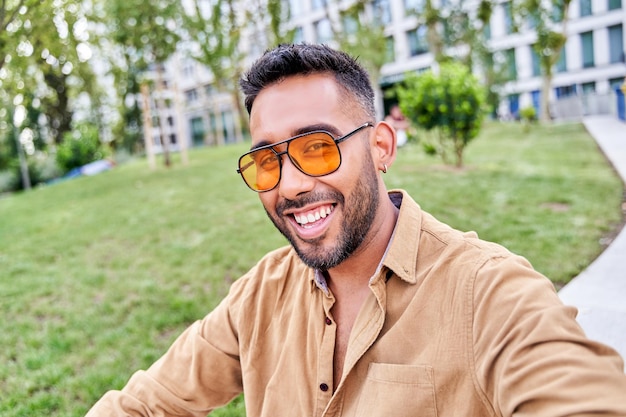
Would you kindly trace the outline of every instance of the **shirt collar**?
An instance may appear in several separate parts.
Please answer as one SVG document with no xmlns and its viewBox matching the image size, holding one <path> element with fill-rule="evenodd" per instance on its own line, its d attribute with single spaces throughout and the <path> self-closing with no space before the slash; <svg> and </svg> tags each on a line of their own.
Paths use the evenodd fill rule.
<svg viewBox="0 0 626 417">
<path fill-rule="evenodd" d="M 416 283 L 415 273 L 416 269 L 416 256 L 419 239 L 421 216 L 421 210 L 415 201 L 410 197 L 406 191 L 398 189 L 389 191 L 389 197 L 396 207 L 400 209 L 398 218 L 384 254 L 371 280 L 378 276 L 383 266 L 385 266 L 394 272 L 400 278 L 409 283 Z M 329 293 L 327 282 L 323 272 L 319 270 L 315 270 L 313 276 L 313 280 L 316 286 L 327 294 Z"/>
<path fill-rule="evenodd" d="M 384 265 L 391 270 L 400 278 L 409 283 L 417 283 L 416 272 L 417 254 L 420 237 L 422 217 L 421 210 L 419 206 L 405 190 L 398 189 L 389 191 L 390 198 L 400 210 L 394 231 L 394 234 L 386 255 L 383 260 Z"/>
</svg>

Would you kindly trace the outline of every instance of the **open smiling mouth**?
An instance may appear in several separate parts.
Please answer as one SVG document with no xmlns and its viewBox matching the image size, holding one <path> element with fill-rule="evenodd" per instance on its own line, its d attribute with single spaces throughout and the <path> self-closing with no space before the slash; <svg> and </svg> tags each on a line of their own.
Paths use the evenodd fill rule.
<svg viewBox="0 0 626 417">
<path fill-rule="evenodd" d="M 310 228 L 314 227 L 315 223 L 322 219 L 326 218 L 334 209 L 334 205 L 327 205 L 321 206 L 307 212 L 299 213 L 294 213 L 295 220 L 301 227 L 306 228 Z"/>
</svg>

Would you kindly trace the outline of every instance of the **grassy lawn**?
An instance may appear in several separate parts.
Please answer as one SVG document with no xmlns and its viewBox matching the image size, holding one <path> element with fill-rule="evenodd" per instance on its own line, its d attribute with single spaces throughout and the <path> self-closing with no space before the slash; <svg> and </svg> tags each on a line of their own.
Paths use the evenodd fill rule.
<svg viewBox="0 0 626 417">
<path fill-rule="evenodd" d="M 28 416 L 81 416 L 108 389 L 122 387 L 133 371 L 150 365 L 188 324 L 206 314 L 223 297 L 230 284 L 268 250 L 287 243 L 268 221 L 255 193 L 248 190 L 235 172 L 236 159 L 249 145 L 193 150 L 188 167 L 176 162 L 172 168 L 149 171 L 145 160 L 132 162 L 94 177 L 84 177 L 25 193 L 0 198 L 0 335 L 0 415 L 5 417 Z M 455 170 L 424 154 L 418 144 L 400 149 L 398 159 L 385 178 L 388 188 L 405 187 L 425 209 L 458 229 L 477 231 L 482 238 L 499 242 L 528 259 L 559 286 L 574 277 L 602 251 L 600 239 L 620 224 L 623 186 L 580 124 L 538 127 L 523 135 L 519 126 L 491 124 L 467 149 L 465 169 Z M 240 402 L 213 415 L 245 415 Z"/>
</svg>

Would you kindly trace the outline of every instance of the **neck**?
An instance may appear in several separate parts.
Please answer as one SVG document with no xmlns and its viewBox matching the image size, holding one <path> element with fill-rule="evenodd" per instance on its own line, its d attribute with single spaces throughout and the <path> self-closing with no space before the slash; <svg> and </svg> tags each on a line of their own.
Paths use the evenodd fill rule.
<svg viewBox="0 0 626 417">
<path fill-rule="evenodd" d="M 334 292 L 343 288 L 352 292 L 359 287 L 363 288 L 368 287 L 370 279 L 376 271 L 386 251 L 395 227 L 399 210 L 385 194 L 384 204 L 382 204 L 374 222 L 362 244 L 359 247 L 351 256 L 339 265 L 327 271 L 327 276 L 328 282 Z"/>
</svg>

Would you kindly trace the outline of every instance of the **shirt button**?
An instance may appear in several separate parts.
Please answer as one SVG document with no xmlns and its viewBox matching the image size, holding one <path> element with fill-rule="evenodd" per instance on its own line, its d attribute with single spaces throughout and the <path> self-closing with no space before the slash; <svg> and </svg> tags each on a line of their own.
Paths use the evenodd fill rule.
<svg viewBox="0 0 626 417">
<path fill-rule="evenodd" d="M 328 391 L 329 387 L 326 383 L 321 383 L 319 387 L 320 387 L 321 391 L 325 392 Z"/>
<path fill-rule="evenodd" d="M 332 323 L 331 319 L 328 317 L 325 318 L 325 322 L 327 325 L 331 325 Z"/>
</svg>

